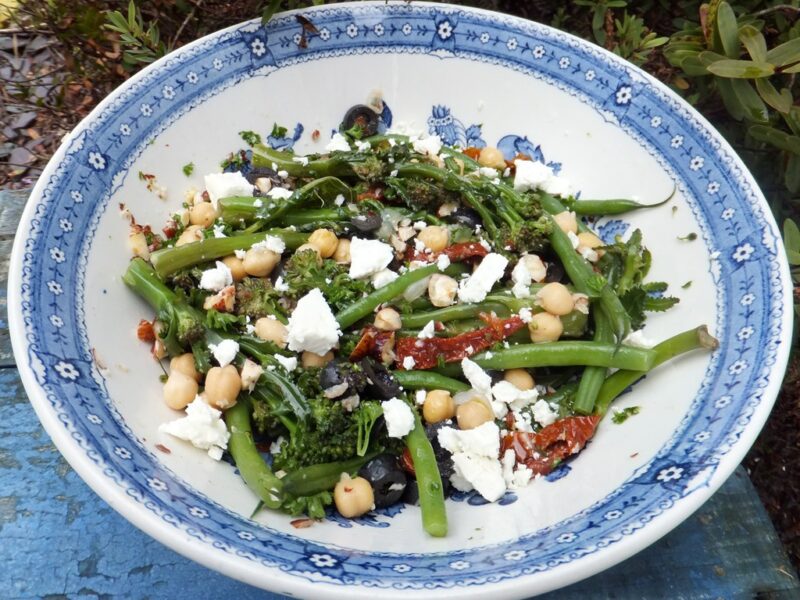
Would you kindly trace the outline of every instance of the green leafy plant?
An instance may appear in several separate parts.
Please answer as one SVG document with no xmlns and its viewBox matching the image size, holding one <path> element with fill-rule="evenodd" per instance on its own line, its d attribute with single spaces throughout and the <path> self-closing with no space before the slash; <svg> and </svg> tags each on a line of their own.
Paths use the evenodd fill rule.
<svg viewBox="0 0 800 600">
<path fill-rule="evenodd" d="M 123 61 L 126 66 L 131 67 L 143 64 L 149 64 L 167 53 L 171 49 L 162 41 L 158 23 L 152 22 L 145 26 L 141 11 L 134 0 L 130 0 L 127 11 L 127 16 L 120 11 L 107 11 L 105 28 L 119 34 L 120 40 L 125 48 L 123 54 Z"/>
<path fill-rule="evenodd" d="M 785 219 L 783 227 L 784 243 L 792 277 L 795 286 L 800 286 L 800 229 L 795 221 L 789 219 Z M 795 304 L 795 312 L 800 317 L 800 304 Z"/>
<path fill-rule="evenodd" d="M 592 14 L 592 19 L 591 26 L 593 35 L 598 44 L 606 46 L 607 36 L 605 28 L 607 16 L 612 8 L 624 8 L 628 5 L 626 0 L 573 0 L 576 6 L 586 7 L 590 9 Z"/>
</svg>

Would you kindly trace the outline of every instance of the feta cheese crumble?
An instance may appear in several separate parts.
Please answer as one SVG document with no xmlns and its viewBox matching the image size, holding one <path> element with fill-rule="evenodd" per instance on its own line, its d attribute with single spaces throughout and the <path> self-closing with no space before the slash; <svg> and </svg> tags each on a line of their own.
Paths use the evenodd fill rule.
<svg viewBox="0 0 800 600">
<path fill-rule="evenodd" d="M 238 170 L 237 172 L 219 173 L 209 174 L 204 176 L 204 184 L 210 200 L 214 208 L 217 209 L 219 199 L 235 196 L 252 196 L 254 187 Z"/>
<path fill-rule="evenodd" d="M 220 261 L 215 261 L 215 268 L 203 271 L 199 285 L 201 289 L 218 292 L 225 287 L 231 285 L 233 281 L 231 271 L 227 265 Z"/>
<path fill-rule="evenodd" d="M 452 454 L 454 473 L 450 481 L 460 491 L 477 490 L 487 501 L 494 502 L 504 495 L 507 486 L 503 474 L 503 467 L 498 459 L 499 451 L 499 429 L 494 422 L 487 422 L 473 429 L 467 430 L 458 430 L 451 427 L 442 427 L 437 434 L 438 441 L 442 447 Z"/>
<path fill-rule="evenodd" d="M 555 422 L 558 418 L 558 414 L 545 399 L 540 399 L 533 405 L 532 410 L 533 417 L 541 426 L 545 427 Z"/>
<path fill-rule="evenodd" d="M 411 409 L 405 401 L 396 398 L 381 402 L 384 417 L 387 429 L 387 436 L 394 438 L 402 438 L 412 431 L 415 423 L 415 419 Z"/>
<path fill-rule="evenodd" d="M 285 368 L 287 372 L 291 372 L 297 369 L 298 361 L 296 357 L 286 357 L 276 353 L 273 357 Z"/>
<path fill-rule="evenodd" d="M 406 356 L 403 360 L 402 365 L 404 369 L 409 370 L 413 369 L 416 364 L 416 362 L 414 358 L 410 356 Z"/>
<path fill-rule="evenodd" d="M 267 235 L 264 240 L 253 245 L 251 248 L 255 250 L 264 249 L 274 252 L 279 255 L 284 253 L 286 247 L 285 242 L 280 237 L 269 235 Z"/>
<path fill-rule="evenodd" d="M 268 197 L 273 199 L 280 200 L 284 200 L 292 197 L 294 191 L 281 187 L 273 187 L 267 194 Z"/>
<path fill-rule="evenodd" d="M 637 329 L 639 330 L 632 331 L 627 337 L 623 339 L 623 343 L 632 346 L 639 348 L 647 349 L 651 348 L 655 345 L 654 342 L 646 337 L 642 329 Z"/>
<path fill-rule="evenodd" d="M 516 191 L 521 192 L 538 189 L 543 184 L 550 178 L 554 176 L 552 169 L 541 162 L 524 160 L 515 160 L 514 163 L 516 168 L 513 186 Z"/>
<path fill-rule="evenodd" d="M 186 416 L 160 425 L 158 431 L 189 442 L 194 446 L 207 451 L 209 456 L 215 460 L 220 460 L 222 453 L 226 448 L 230 435 L 224 422 L 220 418 L 222 413 L 209 405 L 198 395 L 186 408 Z"/>
<path fill-rule="evenodd" d="M 387 285 L 399 277 L 399 274 L 389 269 L 383 269 L 372 275 L 371 281 L 375 289 L 383 287 Z"/>
<path fill-rule="evenodd" d="M 233 362 L 239 350 L 239 345 L 236 341 L 229 339 L 224 339 L 218 344 L 208 344 L 208 347 L 215 359 L 222 368 Z"/>
<path fill-rule="evenodd" d="M 477 269 L 465 280 L 460 283 L 458 292 L 459 298 L 462 302 L 475 303 L 482 302 L 497 281 L 503 277 L 508 261 L 504 256 L 494 253 L 490 253 L 484 257 Z"/>
<path fill-rule="evenodd" d="M 420 339 L 429 339 L 434 337 L 435 331 L 435 322 L 431 319 L 422 329 L 417 336 Z"/>
<path fill-rule="evenodd" d="M 432 157 L 437 157 L 442 147 L 442 141 L 438 135 L 432 135 L 422 139 L 415 140 L 412 145 L 415 152 Z"/>
<path fill-rule="evenodd" d="M 491 377 L 476 363 L 468 358 L 464 358 L 461 362 L 461 366 L 464 376 L 474 390 L 488 399 L 492 398 L 492 386 Z"/>
<path fill-rule="evenodd" d="M 451 262 L 450 258 L 445 254 L 440 254 L 437 258 L 436 263 L 439 270 L 442 271 L 446 270 L 450 266 Z"/>
<path fill-rule="evenodd" d="M 386 268 L 391 262 L 394 256 L 394 252 L 391 246 L 378 240 L 361 239 L 357 237 L 352 237 L 350 248 L 351 261 L 349 272 L 351 278 L 356 279 L 373 275 Z"/>
<path fill-rule="evenodd" d="M 349 152 L 351 148 L 349 143 L 345 136 L 338 132 L 334 133 L 331 139 L 325 147 L 325 152 L 337 152 L 335 151 Z"/>
<path fill-rule="evenodd" d="M 314 288 L 299 300 L 288 321 L 287 332 L 287 342 L 289 350 L 297 352 L 306 351 L 322 356 L 335 347 L 341 334 L 339 326 L 333 314 L 322 293 L 318 288 Z"/>
</svg>

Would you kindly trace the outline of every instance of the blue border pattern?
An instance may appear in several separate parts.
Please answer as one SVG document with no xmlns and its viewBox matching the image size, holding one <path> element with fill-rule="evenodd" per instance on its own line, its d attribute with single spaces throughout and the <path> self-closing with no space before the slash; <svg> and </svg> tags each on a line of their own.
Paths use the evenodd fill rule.
<svg viewBox="0 0 800 600">
<path fill-rule="evenodd" d="M 314 581 L 403 589 L 422 589 L 482 585 L 550 569 L 593 553 L 631 535 L 680 500 L 708 484 L 720 460 L 734 447 L 763 398 L 783 338 L 784 294 L 778 236 L 739 162 L 682 106 L 622 62 L 549 28 L 505 17 L 444 6 L 366 5 L 318 9 L 309 13 L 319 31 L 300 48 L 301 29 L 293 16 L 277 18 L 266 29 L 253 22 L 219 34 L 174 55 L 129 86 L 74 138 L 36 205 L 23 255 L 21 298 L 28 358 L 37 379 L 63 426 L 107 478 L 168 525 L 216 549 Z M 281 533 L 241 518 L 188 487 L 162 466 L 135 438 L 114 409 L 95 364 L 84 324 L 84 272 L 93 234 L 113 192 L 123 183 L 133 160 L 154 137 L 183 114 L 238 81 L 303 62 L 341 55 L 379 53 L 434 55 L 493 64 L 538 78 L 578 98 L 639 141 L 679 183 L 709 247 L 716 250 L 710 271 L 718 287 L 716 332 L 723 345 L 713 356 L 698 396 L 671 440 L 614 493 L 561 523 L 510 542 L 451 553 L 403 554 L 353 552 Z"/>
</svg>

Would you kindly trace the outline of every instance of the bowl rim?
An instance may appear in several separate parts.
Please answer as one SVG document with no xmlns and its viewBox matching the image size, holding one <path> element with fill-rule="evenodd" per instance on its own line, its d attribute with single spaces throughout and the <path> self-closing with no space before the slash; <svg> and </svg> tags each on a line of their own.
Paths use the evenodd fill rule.
<svg viewBox="0 0 800 600">
<path fill-rule="evenodd" d="M 8 285 L 8 314 L 12 345 L 20 377 L 37 415 L 58 449 L 84 481 L 108 504 L 138 528 L 184 556 L 247 583 L 261 587 L 268 583 L 274 588 L 281 587 L 284 593 L 339 598 L 345 594 L 361 598 L 372 596 L 376 590 L 366 586 L 347 586 L 303 579 L 264 565 L 255 570 L 251 561 L 209 547 L 163 523 L 159 517 L 146 509 L 100 471 L 61 423 L 34 375 L 27 351 L 19 290 L 22 278 L 22 257 L 35 207 L 41 200 L 44 189 L 70 146 L 98 116 L 126 90 L 175 58 L 214 38 L 261 21 L 253 19 L 216 31 L 170 53 L 140 71 L 109 94 L 66 136 L 37 181 L 21 216 L 10 259 Z M 723 484 L 743 458 L 766 421 L 783 380 L 773 378 L 763 392 L 763 399 L 752 414 L 748 425 L 735 445 L 719 462 L 706 488 L 679 499 L 668 510 L 646 524 L 639 532 L 605 548 L 603 552 L 592 553 L 570 563 L 544 572 L 507 579 L 478 586 L 437 588 L 436 594 L 468 597 L 485 594 L 489 589 L 501 597 L 513 597 L 532 589 L 532 577 L 536 578 L 535 589 L 540 592 L 568 585 L 613 566 L 649 546 L 689 517 Z M 568 33 L 559 31 L 570 42 L 598 53 L 633 73 L 688 112 L 689 116 L 720 145 L 720 151 L 730 155 L 758 201 L 767 209 L 767 202 L 755 179 L 731 146 L 696 109 L 654 77 L 603 48 Z M 558 31 L 547 25 L 484 9 L 427 2 L 415 2 L 413 6 L 457 11 L 482 15 L 504 24 L 534 24 L 546 32 Z M 783 333 L 773 369 L 783 373 L 789 358 L 793 310 L 783 310 Z M 388 4 L 379 0 L 307 8 L 276 14 L 274 19 L 332 9 L 345 10 L 354 7 L 382 8 Z M 784 307 L 790 307 L 792 303 L 789 268 L 783 245 L 779 242 L 778 255 L 781 263 L 780 278 L 783 283 Z M 388 596 L 429 596 L 434 590 L 381 588 L 380 593 Z M 779 231 L 771 211 L 765 210 L 764 219 Z M 406 4 L 402 0 L 388 5 Z"/>
</svg>

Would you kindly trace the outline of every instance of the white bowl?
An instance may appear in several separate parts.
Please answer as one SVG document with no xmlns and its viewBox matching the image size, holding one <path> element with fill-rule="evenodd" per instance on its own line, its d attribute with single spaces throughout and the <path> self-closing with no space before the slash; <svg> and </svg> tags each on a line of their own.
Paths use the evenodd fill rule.
<svg viewBox="0 0 800 600">
<path fill-rule="evenodd" d="M 652 543 L 696 510 L 733 471 L 759 432 L 778 391 L 788 355 L 791 330 L 791 285 L 778 229 L 755 182 L 727 143 L 688 105 L 645 73 L 595 46 L 542 25 L 478 10 L 438 5 L 375 2 L 304 11 L 319 30 L 300 48 L 302 28 L 293 15 L 281 15 L 264 28 L 254 21 L 212 35 L 168 55 L 116 90 L 69 136 L 40 179 L 22 219 L 13 253 L 8 296 L 14 349 L 25 387 L 45 428 L 73 467 L 108 503 L 143 530 L 192 559 L 244 581 L 279 592 L 316 597 L 471 596 L 521 597 L 566 585 L 611 566 Z M 496 144 L 512 155 L 517 148 L 561 167 L 584 197 L 628 197 L 652 202 L 678 190 L 670 204 L 600 224 L 603 236 L 640 226 L 654 257 L 651 279 L 668 281 L 681 302 L 673 311 L 651 317 L 646 336 L 658 340 L 705 322 L 722 343 L 718 352 L 689 355 L 658 369 L 618 402 L 622 406 L 641 405 L 641 413 L 618 426 L 605 419 L 589 448 L 566 467 L 491 506 L 468 498 L 447 502 L 452 532 L 445 539 L 432 539 L 423 534 L 417 507 L 401 505 L 352 522 L 335 519 L 296 531 L 284 515 L 263 511 L 249 521 L 257 501 L 228 464 L 211 461 L 200 451 L 158 434 L 157 425 L 176 416 L 160 402 L 159 369 L 133 334 L 139 319 L 153 316 L 119 279 L 129 258 L 118 203 L 128 205 L 140 222 L 162 223 L 190 185 L 198 186 L 230 150 L 243 146 L 236 132 L 252 129 L 268 134 L 274 122 L 289 126 L 291 139 L 271 140 L 307 152 L 320 151 L 348 107 L 379 89 L 389 108 L 383 119 L 412 122 L 454 144 Z M 152 173 L 169 192 L 166 202 L 147 190 L 137 173 Z M 195 174 L 187 178 L 180 167 L 193 161 Z M 291 133 L 299 122 L 304 130 L 296 141 Z M 696 242 L 677 239 L 696 231 Z"/>
</svg>

